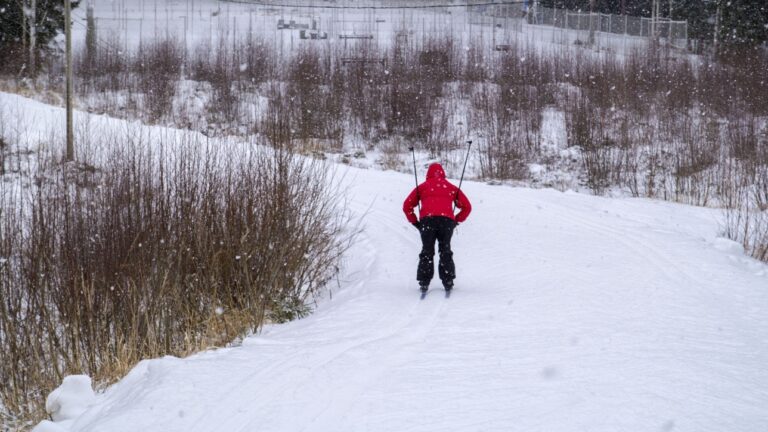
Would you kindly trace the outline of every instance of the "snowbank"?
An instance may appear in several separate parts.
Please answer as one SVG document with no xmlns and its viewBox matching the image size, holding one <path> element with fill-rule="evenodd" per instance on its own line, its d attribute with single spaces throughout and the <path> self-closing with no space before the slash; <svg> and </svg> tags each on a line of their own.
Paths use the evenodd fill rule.
<svg viewBox="0 0 768 432">
<path fill-rule="evenodd" d="M 95 402 L 95 394 L 92 388 L 91 382 L 91 378 L 85 375 L 72 375 L 64 378 L 62 384 L 49 395 L 46 401 L 46 410 L 54 422 L 59 423 L 74 419 L 80 416 L 84 412 Z M 34 429 L 38 432 L 43 432 L 54 429 L 59 426 L 51 425 L 49 422 L 41 425 L 42 429 Z"/>
</svg>

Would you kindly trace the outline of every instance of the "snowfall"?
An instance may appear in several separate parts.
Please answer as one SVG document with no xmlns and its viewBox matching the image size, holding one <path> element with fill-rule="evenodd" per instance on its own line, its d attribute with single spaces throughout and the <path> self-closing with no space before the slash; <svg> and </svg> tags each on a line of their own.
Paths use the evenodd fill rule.
<svg viewBox="0 0 768 432">
<path fill-rule="evenodd" d="M 494 185 L 466 178 L 461 186 L 474 206 L 469 219 L 458 227 L 452 242 L 457 269 L 456 289 L 447 300 L 437 279 L 421 301 L 415 276 L 421 240 L 402 212 L 402 202 L 414 185 L 413 173 L 330 164 L 348 191 L 348 210 L 363 229 L 343 261 L 342 272 L 307 318 L 265 328 L 230 347 L 214 349 L 184 358 L 169 357 L 143 360 L 116 384 L 96 393 L 88 376 L 69 376 L 47 399 L 50 419 L 36 425 L 35 432 L 372 431 L 608 431 L 721 431 L 768 431 L 768 266 L 745 256 L 741 245 L 722 238 L 722 211 L 637 198 L 597 197 L 586 193 Z M 18 117 L 14 127 L 29 129 L 20 141 L 44 141 L 65 118 L 61 109 L 0 92 L 0 107 Z M 78 112 L 74 119 L 91 130 L 143 128 L 135 123 Z M 416 174 L 422 182 L 429 160 L 419 157 Z M 159 127 L 145 128 L 173 135 L 188 133 Z M 35 123 L 46 123 L 46 130 L 35 129 Z"/>
<path fill-rule="evenodd" d="M 598 197 L 575 192 L 493 185 L 465 180 L 462 187 L 474 205 L 472 215 L 458 227 L 452 242 L 458 274 L 453 295 L 447 300 L 436 280 L 426 298 L 420 301 L 415 275 L 420 243 L 418 233 L 406 220 L 400 206 L 414 184 L 413 174 L 335 165 L 348 192 L 349 210 L 363 229 L 345 260 L 342 273 L 308 318 L 265 328 L 236 345 L 182 358 L 167 357 L 142 361 L 117 383 L 95 394 L 88 376 L 70 376 L 47 399 L 51 419 L 37 425 L 35 432 L 90 431 L 521 431 L 768 431 L 768 266 L 744 256 L 741 246 L 721 237 L 721 211 L 643 199 Z M 1 106 L 18 107 L 16 125 L 27 131 L 27 140 L 45 140 L 53 131 L 34 133 L 36 123 L 59 129 L 64 110 L 0 92 Z M 167 134 L 187 133 L 77 112 L 76 123 L 89 123 L 91 132 L 138 127 Z M 426 161 L 418 160 L 418 177 L 424 178 Z"/>
</svg>

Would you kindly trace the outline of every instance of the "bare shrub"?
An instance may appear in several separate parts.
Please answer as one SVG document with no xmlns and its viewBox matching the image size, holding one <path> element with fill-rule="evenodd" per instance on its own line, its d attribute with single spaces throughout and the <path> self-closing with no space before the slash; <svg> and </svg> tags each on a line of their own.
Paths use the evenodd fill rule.
<svg viewBox="0 0 768 432">
<path fill-rule="evenodd" d="M 478 83 L 486 81 L 488 77 L 488 66 L 484 55 L 483 42 L 477 38 L 469 42 L 469 46 L 466 50 L 464 65 L 462 72 L 462 80 L 469 83 Z"/>
<path fill-rule="evenodd" d="M 768 165 L 768 137 L 763 136 L 759 133 L 760 121 L 753 117 L 746 116 L 732 120 L 727 126 L 727 133 L 731 156 L 743 162 L 749 166 L 755 166 Z"/>
<path fill-rule="evenodd" d="M 276 70 L 276 54 L 270 47 L 265 39 L 251 36 L 241 41 L 237 46 L 238 50 L 237 56 L 242 62 L 238 68 L 240 79 L 255 85 L 268 81 L 275 78 Z"/>
<path fill-rule="evenodd" d="M 5 425 L 20 417 L 36 420 L 42 418 L 44 397 L 66 374 L 87 373 L 100 383 L 113 381 L 140 359 L 165 355 L 184 355 L 199 349 L 223 345 L 259 327 L 266 320 L 282 321 L 306 314 L 309 302 L 337 272 L 339 259 L 350 239 L 341 208 L 341 191 L 331 186 L 329 170 L 320 163 L 298 159 L 289 151 L 254 150 L 219 154 L 210 147 L 189 146 L 175 151 L 161 145 L 158 152 L 133 146 L 112 154 L 103 169 L 76 173 L 76 178 L 89 177 L 92 186 L 77 186 L 70 172 L 49 173 L 27 201 L 15 196 L 9 199 L 30 205 L 8 207 L 7 191 L 3 188 L 0 209 L 0 370 L 0 404 L 10 411 L 1 419 Z"/>
<path fill-rule="evenodd" d="M 144 107 L 151 121 L 156 121 L 170 114 L 173 99 L 177 82 L 180 76 L 184 57 L 184 48 L 178 40 L 170 38 L 150 42 L 149 44 L 140 46 L 133 62 L 132 68 L 137 80 L 137 88 L 144 98 Z"/>
<path fill-rule="evenodd" d="M 724 211 L 724 221 L 723 225 L 724 233 L 728 238 L 743 244 L 745 251 L 753 257 L 764 262 L 768 262 L 768 167 L 761 167 L 748 176 L 744 177 L 736 162 L 732 161 L 728 166 L 728 180 L 729 188 L 724 194 L 726 207 Z"/>
<path fill-rule="evenodd" d="M 305 141 L 315 138 L 325 138 L 330 133 L 328 118 L 325 114 L 325 102 L 328 95 L 328 62 L 324 62 L 319 51 L 315 49 L 305 48 L 290 59 L 286 96 L 289 101 L 290 112 L 295 124 L 295 137 Z"/>
<path fill-rule="evenodd" d="M 273 89 L 266 114 L 262 120 L 260 128 L 266 137 L 269 143 L 276 148 L 291 148 L 293 136 L 293 119 L 291 112 L 290 102 L 283 95 L 278 88 Z"/>
<path fill-rule="evenodd" d="M 433 156 L 440 160 L 447 161 L 449 157 L 450 152 L 456 148 L 457 144 L 461 142 L 460 138 L 453 134 L 450 122 L 453 107 L 447 103 L 443 103 L 436 107 L 432 117 L 433 124 L 430 129 L 430 132 L 425 142 L 425 146 Z"/>
<path fill-rule="evenodd" d="M 719 127 L 716 122 L 694 121 L 683 122 L 678 141 L 673 150 L 675 163 L 674 174 L 674 196 L 676 201 L 690 202 L 700 205 L 706 205 L 711 197 L 712 188 L 714 184 L 713 176 L 716 172 L 714 168 L 720 159 L 721 140 L 719 132 Z"/>
<path fill-rule="evenodd" d="M 617 140 L 613 138 L 616 134 L 609 125 L 614 120 L 610 114 L 610 110 L 604 110 L 592 104 L 590 99 L 584 96 L 579 96 L 569 102 L 566 109 L 566 128 L 568 145 L 581 147 L 582 164 L 587 175 L 586 184 L 596 193 L 603 193 L 609 186 L 620 183 L 622 176 L 622 171 L 625 158 Z M 628 143 L 624 142 L 622 146 L 627 147 Z M 626 133 L 625 138 L 630 137 Z"/>
<path fill-rule="evenodd" d="M 0 120 L 0 176 L 5 175 L 6 169 L 5 165 L 6 153 L 8 150 L 8 145 L 5 141 L 2 135 L 3 126 L 2 125 L 2 120 Z M 1 116 L 1 111 L 0 114 Z"/>
<path fill-rule="evenodd" d="M 351 126 L 366 139 L 375 139 L 384 134 L 384 128 L 387 108 L 384 102 L 387 94 L 386 83 L 388 78 L 385 72 L 385 66 L 380 53 L 366 44 L 350 51 L 346 56 L 340 53 L 335 54 L 342 56 L 341 61 L 337 60 L 331 74 L 332 90 L 326 99 L 329 103 L 324 110 L 334 117 L 343 116 L 345 111 L 349 114 Z M 334 92 L 340 92 L 343 98 L 339 98 Z M 341 109 L 345 104 L 348 110 Z"/>
<path fill-rule="evenodd" d="M 658 50 L 649 49 L 644 51 L 632 50 L 629 55 L 625 56 L 623 77 L 620 82 L 620 98 L 623 107 L 636 114 L 645 115 L 649 113 L 656 98 L 658 87 L 661 83 L 660 72 L 662 68 Z"/>
<path fill-rule="evenodd" d="M 332 150 L 341 150 L 343 146 L 348 122 L 346 116 L 347 111 L 345 105 L 348 94 L 349 87 L 343 70 L 343 65 L 336 60 L 330 68 L 330 86 L 323 113 L 325 117 L 324 123 L 327 125 L 326 137 L 331 143 Z M 375 99 L 377 107 L 377 115 L 373 117 L 378 121 L 383 121 L 382 118 L 386 116 L 386 106 L 381 101 L 385 99 L 386 89 L 380 85 L 374 88 L 380 93 Z M 385 131 L 381 131 L 382 127 L 376 128 L 377 125 L 370 125 L 364 129 L 367 130 L 377 128 L 377 133 L 385 134 Z"/>
<path fill-rule="evenodd" d="M 402 154 L 406 147 L 403 144 L 401 140 L 396 139 L 392 142 L 382 144 L 381 157 L 379 162 L 384 169 L 395 170 L 399 170 L 403 165 L 403 161 Z"/>
<path fill-rule="evenodd" d="M 123 51 L 119 37 L 110 34 L 101 44 L 87 45 L 75 53 L 74 64 L 75 90 L 89 111 L 109 114 L 115 116 L 126 117 L 129 113 L 133 114 L 138 113 L 135 109 L 137 104 L 136 95 L 136 82 L 131 70 L 130 54 Z"/>
<path fill-rule="evenodd" d="M 687 115 L 694 106 L 696 95 L 696 80 L 693 67 L 688 59 L 678 59 L 674 57 L 668 57 L 665 64 L 665 73 L 661 80 L 659 92 L 659 104 L 665 111 L 664 116 L 671 117 L 677 115 Z"/>
<path fill-rule="evenodd" d="M 227 38 L 222 34 L 219 39 L 219 44 L 215 49 L 206 42 L 196 47 L 191 62 L 190 68 L 192 78 L 198 81 L 208 82 L 212 89 L 207 108 L 210 122 L 224 125 L 237 123 L 239 116 L 241 82 L 238 78 L 242 75 L 240 68 L 241 56 L 256 55 L 248 48 L 235 50 L 226 42 Z M 260 68 L 262 72 L 267 72 L 262 68 L 268 68 L 269 60 L 264 64 L 254 63 L 252 67 L 256 68 L 250 76 L 255 80 Z M 249 63 L 243 63 L 246 67 L 244 72 L 248 72 Z M 253 51 L 258 49 L 254 46 Z M 258 77 L 264 79 L 263 75 Z"/>
<path fill-rule="evenodd" d="M 695 91 L 697 96 L 696 100 L 704 112 L 722 116 L 728 116 L 733 107 L 733 98 L 735 94 L 731 85 L 735 84 L 729 75 L 727 69 L 720 64 L 709 59 L 704 59 L 702 64 L 698 69 L 698 76 L 696 82 Z"/>
<path fill-rule="evenodd" d="M 433 99 L 429 92 L 425 90 L 420 79 L 420 68 L 413 66 L 418 64 L 418 54 L 409 48 L 407 44 L 397 43 L 392 55 L 389 83 L 389 104 L 391 112 L 387 128 L 389 132 L 403 135 L 407 139 L 412 139 L 422 143 L 431 134 L 432 120 Z"/>
<path fill-rule="evenodd" d="M 453 38 L 434 38 L 426 41 L 423 48 L 419 50 L 417 54 L 419 69 L 419 76 L 423 92 L 426 92 L 429 97 L 441 97 L 444 84 L 454 79 L 457 72 L 453 70 L 454 64 Z"/>
<path fill-rule="evenodd" d="M 758 115 L 768 115 L 768 62 L 768 52 L 762 47 L 733 46 L 719 55 L 720 62 L 718 64 L 720 84 L 723 92 L 730 96 L 731 107 L 736 106 Z"/>
<path fill-rule="evenodd" d="M 479 155 L 480 175 L 484 178 L 499 179 L 526 180 L 529 176 L 528 164 L 532 152 L 532 148 L 527 131 L 519 120 L 513 120 L 510 115 L 502 108 L 504 104 L 503 99 L 495 88 L 484 87 L 482 92 L 480 92 L 473 97 L 473 107 L 480 114 L 478 123 L 485 132 L 484 138 L 479 144 Z"/>
</svg>

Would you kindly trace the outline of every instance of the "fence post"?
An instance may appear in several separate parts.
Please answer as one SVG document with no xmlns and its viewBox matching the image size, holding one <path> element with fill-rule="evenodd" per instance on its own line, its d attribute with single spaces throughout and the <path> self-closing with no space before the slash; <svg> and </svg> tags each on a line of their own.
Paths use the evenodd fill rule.
<svg viewBox="0 0 768 432">
<path fill-rule="evenodd" d="M 609 14 L 609 33 L 613 33 L 612 22 L 612 18 L 613 14 Z"/>
</svg>

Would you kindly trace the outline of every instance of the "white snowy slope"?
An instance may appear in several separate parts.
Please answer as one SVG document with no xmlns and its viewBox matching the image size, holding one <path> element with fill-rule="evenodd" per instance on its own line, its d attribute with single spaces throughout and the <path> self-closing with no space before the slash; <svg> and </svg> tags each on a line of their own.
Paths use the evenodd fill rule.
<svg viewBox="0 0 768 432">
<path fill-rule="evenodd" d="M 166 358 L 141 362 L 127 377 L 98 396 L 93 406 L 74 420 L 58 424 L 70 431 L 202 432 L 207 431 L 566 431 L 767 431 L 768 425 L 768 267 L 744 257 L 733 244 L 718 238 L 717 211 L 636 199 L 607 199 L 558 191 L 521 189 L 464 182 L 464 187 L 475 209 L 453 240 L 458 273 L 454 295 L 446 301 L 437 280 L 425 301 L 419 301 L 414 269 L 420 245 L 415 229 L 406 223 L 400 208 L 414 177 L 390 172 L 351 170 L 348 174 L 352 211 L 365 217 L 365 229 L 351 253 L 342 286 L 307 319 L 268 328 L 239 347 L 203 353 L 186 359 Z"/>
</svg>

